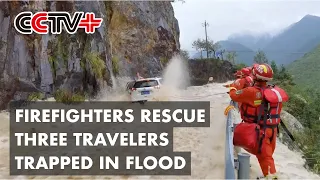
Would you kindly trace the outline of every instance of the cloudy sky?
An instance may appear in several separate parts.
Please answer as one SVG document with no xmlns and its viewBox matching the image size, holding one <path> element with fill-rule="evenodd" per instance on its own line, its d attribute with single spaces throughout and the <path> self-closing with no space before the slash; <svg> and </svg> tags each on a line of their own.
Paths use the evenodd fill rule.
<svg viewBox="0 0 320 180">
<path fill-rule="evenodd" d="M 206 19 L 210 26 L 207 28 L 208 34 L 214 41 L 222 40 L 226 39 L 229 35 L 236 33 L 250 32 L 256 34 L 267 32 L 272 34 L 276 34 L 291 24 L 297 22 L 303 17 L 308 14 L 320 16 L 320 0 L 185 0 L 185 3 L 178 2 L 172 3 L 174 8 L 176 18 L 178 19 L 180 28 L 180 38 L 181 48 L 190 51 L 194 51 L 191 45 L 194 40 L 198 38 L 205 38 L 205 31 L 202 25 Z"/>
</svg>

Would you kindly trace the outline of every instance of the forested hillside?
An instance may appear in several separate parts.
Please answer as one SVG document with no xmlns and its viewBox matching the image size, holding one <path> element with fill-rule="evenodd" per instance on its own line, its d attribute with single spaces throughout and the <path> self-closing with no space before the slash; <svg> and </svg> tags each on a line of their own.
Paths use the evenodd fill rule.
<svg viewBox="0 0 320 180">
<path fill-rule="evenodd" d="M 320 89 L 320 85 L 316 82 L 318 82 L 320 78 L 320 45 L 317 45 L 319 46 L 312 51 L 306 54 L 301 58 L 288 65 L 288 69 L 289 71 L 293 76 L 295 82 L 299 85 L 304 87 L 311 88 Z"/>
</svg>

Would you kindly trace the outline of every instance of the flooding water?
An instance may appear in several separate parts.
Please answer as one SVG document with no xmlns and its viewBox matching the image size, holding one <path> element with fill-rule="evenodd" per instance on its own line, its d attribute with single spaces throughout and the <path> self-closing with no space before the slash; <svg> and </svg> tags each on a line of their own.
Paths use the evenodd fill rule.
<svg viewBox="0 0 320 180">
<path fill-rule="evenodd" d="M 90 179 L 224 179 L 224 165 L 225 126 L 226 118 L 223 113 L 225 108 L 229 103 L 230 99 L 225 88 L 220 83 L 215 83 L 203 86 L 191 87 L 182 90 L 178 88 L 180 79 L 168 75 L 175 71 L 181 78 L 185 71 L 181 59 L 177 58 L 170 63 L 163 76 L 165 79 L 165 87 L 161 88 L 161 93 L 155 95 L 154 100 L 159 101 L 166 100 L 199 101 L 210 101 L 211 111 L 211 126 L 207 128 L 174 128 L 174 151 L 191 151 L 192 161 L 192 176 L 83 176 L 79 177 L 73 176 L 62 176 L 58 177 L 38 176 L 26 177 L 22 176 L 18 177 L 9 177 L 9 124 L 8 113 L 4 112 L 0 113 L 0 179 Z M 274 157 L 277 169 L 280 175 L 280 179 L 320 179 L 320 177 L 308 171 L 303 167 L 304 161 L 301 157 L 301 154 L 292 151 L 278 141 Z M 118 91 L 107 90 L 100 95 L 100 100 L 125 100 L 126 96 L 124 90 Z M 261 172 L 257 161 L 255 157 L 251 155 L 251 178 L 255 179 Z M 239 121 L 238 115 L 234 114 L 234 120 Z M 126 78 L 117 80 L 126 82 Z"/>
</svg>

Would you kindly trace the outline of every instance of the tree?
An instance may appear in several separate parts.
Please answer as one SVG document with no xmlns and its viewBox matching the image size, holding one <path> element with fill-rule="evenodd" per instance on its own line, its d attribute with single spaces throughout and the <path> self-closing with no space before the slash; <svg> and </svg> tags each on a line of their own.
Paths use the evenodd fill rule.
<svg viewBox="0 0 320 180">
<path fill-rule="evenodd" d="M 293 82 L 293 78 L 291 74 L 288 72 L 284 66 L 283 64 L 278 70 L 277 66 L 274 61 L 272 63 L 271 61 L 271 66 L 275 66 L 273 67 L 272 67 L 274 74 L 274 82 L 279 85 L 285 87 L 290 88 L 296 84 Z"/>
<path fill-rule="evenodd" d="M 268 60 L 264 52 L 260 50 L 259 50 L 255 56 L 254 58 L 254 62 L 261 64 L 262 63 L 268 63 Z"/>
<path fill-rule="evenodd" d="M 236 70 L 241 70 L 243 68 L 248 67 L 246 64 L 242 63 L 236 65 Z"/>
<path fill-rule="evenodd" d="M 202 51 L 206 51 L 207 45 L 208 47 L 207 57 L 211 57 L 216 58 L 216 54 L 217 50 L 221 48 L 220 44 L 218 43 L 214 43 L 214 41 L 210 39 L 208 39 L 207 43 L 205 39 L 200 39 L 198 38 L 197 40 L 192 43 L 193 49 L 194 47 L 197 51 L 201 51 L 201 60 L 202 58 Z M 210 56 L 211 53 L 213 53 L 214 54 Z"/>
<path fill-rule="evenodd" d="M 233 64 L 235 64 L 235 59 L 237 55 L 235 51 L 229 51 L 228 53 L 227 51 L 226 58 L 226 59 L 232 63 Z"/>
<path fill-rule="evenodd" d="M 224 60 L 224 57 L 225 49 L 221 50 L 220 52 L 222 60 Z"/>
<path fill-rule="evenodd" d="M 188 60 L 190 58 L 189 55 L 188 51 L 184 50 L 180 50 L 180 55 L 183 59 Z"/>
<path fill-rule="evenodd" d="M 208 40 L 208 47 L 209 53 L 208 51 L 209 55 L 212 53 L 213 53 L 213 56 L 211 57 L 216 58 L 216 54 L 217 50 L 221 48 L 220 44 L 217 42 L 215 44 L 213 40 Z"/>
<path fill-rule="evenodd" d="M 202 51 L 206 49 L 206 41 L 202 39 L 199 38 L 192 43 L 193 48 L 197 49 L 196 50 L 201 52 L 201 60 L 202 58 Z"/>
<path fill-rule="evenodd" d="M 276 63 L 273 59 L 273 61 L 271 61 L 271 68 L 272 68 L 275 75 L 279 74 L 278 73 L 278 68 Z"/>
</svg>

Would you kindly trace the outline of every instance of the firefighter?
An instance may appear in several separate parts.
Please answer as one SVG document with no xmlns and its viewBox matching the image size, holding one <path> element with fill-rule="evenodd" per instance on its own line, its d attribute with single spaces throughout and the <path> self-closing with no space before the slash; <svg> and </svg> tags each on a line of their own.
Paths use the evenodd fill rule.
<svg viewBox="0 0 320 180">
<path fill-rule="evenodd" d="M 254 82 L 253 83 L 253 78 L 251 76 L 251 67 L 242 68 L 242 69 L 236 73 L 238 78 L 238 79 L 233 82 L 233 83 L 228 85 L 224 85 L 224 87 L 228 87 L 228 88 L 236 85 L 238 89 L 238 90 L 242 89 L 246 87 L 252 86 Z M 241 102 L 237 102 L 234 104 L 240 112 L 241 109 Z M 225 115 L 227 115 L 226 113 L 228 112 L 231 107 L 227 107 L 225 113 Z"/>
<path fill-rule="evenodd" d="M 236 79 L 233 83 L 235 83 L 237 80 L 242 78 L 243 76 L 243 72 L 242 74 L 241 70 L 239 70 L 235 73 L 234 74 L 234 75 Z M 225 86 L 223 87 L 229 88 L 231 84 L 227 84 L 222 86 Z"/>
<path fill-rule="evenodd" d="M 249 67 L 245 67 L 247 68 L 242 68 L 241 70 L 236 72 L 235 75 L 237 79 L 231 84 L 225 85 L 223 85 L 223 86 L 228 88 L 232 86 L 234 85 L 232 84 L 237 84 L 238 88 L 243 88 L 248 87 L 253 85 L 253 80 L 251 76 L 251 68 Z"/>
<path fill-rule="evenodd" d="M 280 122 L 280 115 L 282 107 L 282 103 L 288 101 L 288 95 L 284 90 L 276 86 L 267 85 L 267 82 L 273 80 L 273 69 L 267 64 L 254 64 L 252 71 L 252 75 L 254 82 L 253 86 L 242 89 L 242 87 L 234 83 L 230 88 L 229 94 L 232 100 L 241 103 L 241 110 L 240 110 L 242 122 L 236 126 L 234 133 L 234 145 L 242 147 L 257 157 L 262 171 L 265 177 L 270 177 L 273 179 L 277 179 L 273 155 L 276 145 L 277 129 Z M 246 147 L 252 141 L 255 146 Z M 252 132 L 250 136 L 250 132 Z"/>
<path fill-rule="evenodd" d="M 247 68 L 243 68 L 242 71 L 243 75 L 245 79 L 245 83 L 244 87 L 254 86 L 253 85 L 254 83 L 252 73 L 252 67 L 245 67 Z"/>
</svg>

